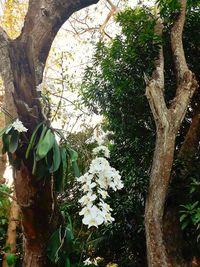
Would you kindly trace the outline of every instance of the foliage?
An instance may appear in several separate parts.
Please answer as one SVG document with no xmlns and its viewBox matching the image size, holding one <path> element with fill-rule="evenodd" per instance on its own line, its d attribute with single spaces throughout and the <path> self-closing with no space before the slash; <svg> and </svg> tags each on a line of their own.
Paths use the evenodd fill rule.
<svg viewBox="0 0 200 267">
<path fill-rule="evenodd" d="M 118 15 L 117 21 L 122 28 L 122 34 L 117 36 L 107 45 L 101 42 L 97 44 L 96 51 L 92 61 L 92 66 L 88 66 L 86 70 L 82 86 L 82 91 L 84 99 L 84 103 L 90 107 L 93 111 L 103 114 L 107 119 L 107 125 L 108 129 L 114 132 L 112 137 L 114 144 L 110 146 L 111 152 L 111 164 L 120 171 L 124 180 L 124 190 L 116 195 L 112 195 L 111 200 L 115 213 L 116 223 L 106 229 L 102 229 L 97 237 L 102 236 L 102 242 L 98 242 L 98 247 L 97 252 L 114 261 L 118 261 L 120 266 L 144 266 L 145 264 L 145 253 L 143 220 L 145 195 L 148 182 L 148 174 L 153 148 L 154 132 L 153 125 L 148 105 L 144 93 L 145 85 L 144 76 L 149 77 L 153 69 L 153 60 L 157 54 L 157 48 L 161 41 L 154 33 L 155 20 L 152 16 L 150 10 L 146 9 L 137 8 L 134 10 L 129 9 Z"/>
<path fill-rule="evenodd" d="M 155 20 L 149 9 L 136 8 L 135 10 L 128 9 L 117 16 L 117 21 L 121 27 L 121 34 L 108 43 L 99 42 L 96 47 L 96 51 L 93 57 L 91 65 L 87 67 L 82 85 L 83 102 L 93 111 L 106 117 L 106 127 L 113 132 L 113 144 L 111 148 L 111 161 L 114 167 L 118 169 L 122 175 L 125 186 L 124 190 L 110 199 L 115 211 L 116 223 L 107 228 L 102 229 L 96 236 L 99 241 L 96 249 L 97 253 L 112 260 L 118 260 L 119 266 L 146 266 L 145 261 L 141 262 L 145 257 L 145 244 L 143 220 L 145 196 L 148 183 L 148 176 L 151 162 L 155 133 L 154 127 L 145 96 L 145 85 L 152 73 L 154 60 L 157 54 L 158 46 L 161 41 L 154 33 Z M 158 1 L 161 8 L 161 14 L 165 25 L 162 42 L 164 47 L 165 63 L 165 97 L 168 105 L 174 96 L 175 76 L 171 54 L 170 39 L 169 33 L 174 17 L 179 13 L 179 1 Z M 189 2 L 187 13 L 187 19 L 183 38 L 187 61 L 190 68 L 197 76 L 199 81 L 199 38 L 199 1 Z M 173 176 L 179 177 L 179 192 L 176 188 L 175 182 L 173 183 L 169 197 L 175 200 L 174 205 L 181 205 L 182 222 L 188 218 L 191 222 L 191 211 L 196 224 L 198 220 L 198 213 L 195 209 L 199 205 L 191 206 L 198 200 L 194 199 L 188 204 L 188 194 L 187 200 L 182 197 L 191 180 L 186 183 L 181 180 L 175 167 Z M 199 99 L 199 94 L 196 94 L 193 100 L 177 139 L 175 158 L 176 158 L 189 126 Z M 191 243 L 190 236 L 194 242 L 194 235 L 184 235 L 188 248 Z M 197 234 L 197 230 L 191 226 L 188 231 Z M 195 254 L 194 249 L 191 255 Z"/>
<path fill-rule="evenodd" d="M 11 203 L 8 196 L 9 196 L 11 190 L 5 185 L 3 184 L 1 185 L 0 186 L 0 252 L 5 251 L 4 244 L 5 246 L 6 241 L 7 229 L 9 213 L 10 209 L 10 205 Z"/>
<path fill-rule="evenodd" d="M 64 186 L 64 179 L 71 167 L 73 169 L 75 176 L 79 176 L 79 172 L 76 161 L 78 156 L 77 152 L 71 149 L 67 146 L 65 138 L 60 130 L 55 130 L 47 125 L 47 123 L 43 122 L 37 125 L 31 136 L 29 141 L 24 133 L 28 130 L 18 121 L 10 124 L 3 129 L 1 131 L 0 135 L 2 136 L 3 144 L 3 152 L 8 154 L 10 164 L 19 169 L 22 160 L 26 161 L 31 171 L 33 176 L 38 180 L 46 178 L 50 178 L 53 173 L 55 183 L 55 187 L 57 191 L 62 191 Z M 57 134 L 60 138 L 60 145 L 58 145 L 55 134 Z"/>
<path fill-rule="evenodd" d="M 63 135 L 59 130 L 55 130 L 48 126 L 47 122 L 43 122 L 37 125 L 30 137 L 30 140 L 27 139 L 28 136 L 27 130 L 19 120 L 16 120 L 2 129 L 0 135 L 2 136 L 3 146 L 3 152 L 8 154 L 9 160 L 14 167 L 19 169 L 22 161 L 26 161 L 33 176 L 38 180 L 46 178 L 54 177 L 55 189 L 59 192 L 63 191 L 65 179 L 69 172 L 73 171 L 75 176 L 79 177 L 79 170 L 76 162 L 78 157 L 77 152 L 67 146 L 66 141 Z M 62 262 L 60 266 L 66 265 L 67 266 L 71 266 L 68 254 L 62 252 L 62 257 L 58 256 L 64 245 L 67 248 L 67 253 L 70 253 L 69 247 L 73 239 L 72 229 L 68 227 L 63 228 L 63 226 L 54 233 L 49 243 L 49 248 L 48 255 L 51 260 L 56 263 L 61 259 Z M 15 263 L 15 255 L 11 254 L 8 254 L 6 259 L 10 267 Z M 60 139 L 60 144 L 59 146 L 56 137 L 56 133 Z M 65 257 L 65 264 L 63 261 L 63 254 Z"/>
<path fill-rule="evenodd" d="M 21 27 L 22 29 L 24 19 L 28 6 L 28 1 L 26 0 L 5 0 L 4 6 L 4 10 L 3 15 L 1 18 L 1 25 L 3 26 L 10 38 L 14 38 L 18 37 L 21 32 Z"/>
</svg>

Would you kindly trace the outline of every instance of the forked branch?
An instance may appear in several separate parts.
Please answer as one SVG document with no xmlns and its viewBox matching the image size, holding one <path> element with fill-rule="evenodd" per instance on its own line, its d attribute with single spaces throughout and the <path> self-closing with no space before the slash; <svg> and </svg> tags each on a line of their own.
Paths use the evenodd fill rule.
<svg viewBox="0 0 200 267">
<path fill-rule="evenodd" d="M 155 69 L 152 75 L 151 79 L 148 83 L 146 87 L 146 95 L 150 105 L 156 124 L 157 127 L 162 128 L 166 125 L 168 125 L 167 120 L 168 113 L 168 109 L 167 109 L 164 97 L 164 62 L 163 47 L 161 43 L 158 59 L 155 62 Z M 157 22 L 155 29 L 155 34 L 161 37 L 163 28 L 162 21 L 159 19 Z"/>
</svg>

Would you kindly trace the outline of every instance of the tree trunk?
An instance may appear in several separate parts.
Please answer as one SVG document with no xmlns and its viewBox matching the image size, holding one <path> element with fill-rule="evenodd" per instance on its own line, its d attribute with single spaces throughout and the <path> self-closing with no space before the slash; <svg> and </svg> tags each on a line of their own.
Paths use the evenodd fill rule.
<svg viewBox="0 0 200 267">
<path fill-rule="evenodd" d="M 13 115 L 12 106 L 13 102 L 19 118 L 29 130 L 25 138 L 29 139 L 36 125 L 46 119 L 42 112 L 40 100 L 40 96 L 37 91 L 37 87 L 42 81 L 45 64 L 52 43 L 58 31 L 65 21 L 75 12 L 85 7 L 98 2 L 98 0 L 66 0 L 68 1 L 58 0 L 54 1 L 50 0 L 46 1 L 42 0 L 29 0 L 29 6 L 21 34 L 15 41 L 10 39 L 0 26 L 0 57 L 1 61 L 0 70 L 1 75 L 4 82 L 6 92 L 11 96 L 6 103 L 8 111 Z M 22 215 L 22 222 L 24 241 L 24 256 L 23 267 L 49 267 L 53 265 L 47 261 L 46 250 L 48 241 L 51 235 L 60 224 L 62 220 L 56 202 L 56 197 L 53 186 L 53 179 L 44 179 L 38 182 L 32 175 L 29 169 L 29 163 L 25 160 L 23 160 L 19 171 L 15 171 L 15 186 L 17 201 L 21 209 Z M 23 159 L 24 151 L 21 151 Z"/>
<path fill-rule="evenodd" d="M 185 16 L 186 12 L 187 0 L 180 0 L 181 8 L 179 13 L 175 19 L 171 32 L 171 41 L 172 53 L 174 61 L 174 66 L 176 73 L 176 79 L 177 85 L 176 90 L 176 94 L 169 107 L 166 104 L 164 94 L 164 62 L 163 47 L 161 44 L 158 58 L 155 62 L 155 68 L 150 81 L 147 82 L 146 93 L 154 119 L 156 126 L 156 131 L 157 135 L 152 168 L 150 178 L 150 183 L 146 202 L 145 213 L 145 223 L 147 242 L 147 249 L 148 267 L 174 267 L 173 262 L 167 253 L 166 245 L 164 240 L 163 223 L 164 208 L 170 181 L 170 176 L 174 157 L 175 139 L 186 113 L 188 106 L 193 95 L 198 86 L 194 75 L 188 68 L 185 57 L 182 40 L 182 35 L 185 22 Z M 158 19 L 155 29 L 155 34 L 161 37 L 163 28 L 162 21 Z"/>
<path fill-rule="evenodd" d="M 151 179 L 149 187 L 149 192 L 147 196 L 145 212 L 145 220 L 146 232 L 147 246 L 149 249 L 148 254 L 148 258 L 149 266 L 156 267 L 162 266 L 163 267 L 168 267 L 172 265 L 168 262 L 166 253 L 165 246 L 163 239 L 163 231 L 162 227 L 163 223 L 163 216 L 165 200 L 167 194 L 173 160 L 174 151 L 175 135 L 173 129 L 169 129 L 163 130 L 161 129 L 157 136 L 156 146 L 154 154 L 154 159 L 152 168 L 151 173 Z"/>
<path fill-rule="evenodd" d="M 15 180 L 15 185 L 17 200 L 21 208 L 22 214 L 22 225 L 24 240 L 24 259 L 23 266 L 43 267 L 52 266 L 48 261 L 46 255 L 46 250 L 48 241 L 51 235 L 58 227 L 61 224 L 62 220 L 61 214 L 59 213 L 58 208 L 56 204 L 56 200 L 53 185 L 53 180 L 49 179 L 43 180 L 39 182 L 35 182 L 35 177 L 33 177 L 27 167 L 22 163 L 21 171 L 16 171 Z"/>
</svg>

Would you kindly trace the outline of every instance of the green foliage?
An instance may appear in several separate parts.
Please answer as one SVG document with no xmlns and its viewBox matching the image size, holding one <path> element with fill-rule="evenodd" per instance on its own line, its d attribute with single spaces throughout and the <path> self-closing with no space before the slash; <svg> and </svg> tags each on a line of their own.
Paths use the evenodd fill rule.
<svg viewBox="0 0 200 267">
<path fill-rule="evenodd" d="M 101 42 L 97 44 L 96 51 L 93 57 L 92 66 L 87 67 L 82 85 L 82 91 L 84 102 L 92 111 L 102 114 L 107 118 L 106 127 L 115 133 L 109 137 L 115 142 L 110 146 L 111 154 L 111 164 L 120 171 L 124 180 L 125 186 L 121 192 L 112 195 L 110 201 L 115 212 L 114 216 L 117 222 L 107 228 L 103 228 L 95 238 L 99 241 L 96 249 L 96 253 L 109 258 L 116 262 L 121 266 L 145 266 L 145 245 L 143 220 L 145 196 L 148 183 L 148 172 L 152 156 L 154 140 L 154 126 L 145 95 L 145 89 L 144 74 L 148 77 L 152 74 L 154 58 L 157 57 L 158 47 L 161 42 L 160 38 L 154 34 L 154 29 L 156 21 L 148 9 L 138 8 L 134 10 L 129 9 L 122 13 L 118 14 L 117 20 L 123 32 L 107 44 Z"/>
<path fill-rule="evenodd" d="M 74 238 L 73 234 L 72 229 L 71 229 L 67 227 L 60 227 L 59 229 L 54 232 L 50 240 L 48 245 L 47 254 L 50 260 L 55 263 L 59 265 L 57 266 L 64 266 L 62 265 L 64 261 L 68 262 L 68 265 L 71 266 L 70 264 L 69 255 L 71 254 L 72 250 L 73 242 Z"/>
<path fill-rule="evenodd" d="M 158 5 L 158 9 L 159 7 L 161 17 L 162 17 L 170 21 L 170 19 L 173 19 L 176 14 L 180 12 L 181 5 L 179 0 L 157 0 L 156 2 Z"/>
<path fill-rule="evenodd" d="M 88 246 L 87 242 L 88 238 L 87 233 L 83 235 L 82 229 L 74 229 L 72 224 L 72 220 L 68 212 L 69 208 L 68 204 L 64 203 L 61 207 L 62 212 L 66 223 L 60 227 L 54 232 L 49 241 L 47 249 L 47 255 L 50 260 L 56 264 L 56 266 L 61 267 L 65 266 L 66 267 L 82 267 L 85 265 L 82 263 L 83 259 L 82 258 L 86 251 Z"/>
<path fill-rule="evenodd" d="M 155 129 L 145 95 L 144 75 L 147 80 L 152 74 L 154 61 L 157 55 L 159 45 L 162 41 L 164 47 L 165 63 L 165 97 L 168 106 L 174 96 L 176 85 L 173 61 L 171 54 L 170 33 L 171 25 L 181 9 L 178 1 L 158 1 L 161 9 L 161 15 L 164 21 L 163 40 L 154 35 L 154 28 L 156 21 L 151 14 L 151 10 L 138 8 L 134 10 L 129 9 L 117 15 L 117 21 L 121 27 L 121 34 L 117 36 L 108 43 L 98 43 L 91 63 L 86 70 L 82 85 L 83 102 L 93 111 L 106 117 L 105 127 L 113 131 L 111 151 L 111 157 L 112 165 L 119 170 L 124 179 L 125 187 L 120 193 L 112 196 L 110 200 L 115 211 L 116 223 L 100 230 L 95 239 L 99 240 L 96 253 L 113 260 L 118 260 L 119 266 L 145 266 L 146 262 L 142 261 L 145 257 L 145 244 L 143 220 L 145 197 L 155 140 Z M 199 1 L 190 1 L 188 5 L 187 16 L 183 38 L 186 57 L 189 67 L 195 73 L 198 80 L 200 80 L 200 72 L 198 60 L 199 56 L 199 43 L 200 37 L 199 32 L 200 22 Z M 174 187 L 170 189 L 173 193 L 173 197 L 181 206 L 181 222 L 187 226 L 184 227 L 187 232 L 184 237 L 188 249 L 193 241 L 191 254 L 196 255 L 197 244 L 195 240 L 198 232 L 197 228 L 199 217 L 198 206 L 192 207 L 199 198 L 193 197 L 190 202 L 182 181 L 179 185 L 178 190 Z M 180 147 L 190 124 L 193 111 L 199 100 L 199 93 L 194 98 L 185 120 L 177 138 L 175 158 Z M 174 201 L 169 194 L 169 201 Z M 174 175 L 179 176 L 178 172 Z M 187 199 L 183 197 L 184 193 Z"/>
<path fill-rule="evenodd" d="M 185 187 L 184 190 L 184 195 L 181 202 L 185 204 L 180 205 L 180 219 L 181 227 L 183 231 L 185 238 L 186 241 L 189 242 L 195 256 L 198 256 L 200 252 L 200 199 L 199 194 L 200 186 L 200 182 L 198 172 L 199 174 L 199 168 L 193 167 L 193 169 L 190 173 Z M 190 253 L 192 253 L 191 250 Z"/>
<path fill-rule="evenodd" d="M 38 180 L 50 177 L 53 173 L 56 189 L 59 191 L 63 190 L 64 186 L 64 182 L 65 178 L 69 171 L 73 170 L 76 176 L 80 175 L 79 174 L 77 163 L 76 163 L 78 156 L 77 152 L 69 148 L 63 135 L 59 130 L 55 130 L 48 126 L 45 122 L 37 125 L 30 137 L 30 141 L 27 140 L 28 135 L 21 133 L 14 129 L 12 123 L 3 129 L 1 132 L 3 144 L 3 152 L 8 154 L 9 160 L 11 164 L 17 168 L 20 168 L 21 159 L 22 160 L 26 161 L 34 176 Z M 60 140 L 60 146 L 56 139 L 56 134 Z"/>
<path fill-rule="evenodd" d="M 11 204 L 9 199 L 8 196 L 9 195 L 11 190 L 5 185 L 0 185 L 0 252 L 5 251 L 5 247 L 4 247 L 6 240 L 7 234 L 8 216 L 9 218 L 10 204 Z"/>
<path fill-rule="evenodd" d="M 14 265 L 16 261 L 16 257 L 15 254 L 9 253 L 6 255 L 6 261 L 9 267 L 15 266 Z"/>
</svg>

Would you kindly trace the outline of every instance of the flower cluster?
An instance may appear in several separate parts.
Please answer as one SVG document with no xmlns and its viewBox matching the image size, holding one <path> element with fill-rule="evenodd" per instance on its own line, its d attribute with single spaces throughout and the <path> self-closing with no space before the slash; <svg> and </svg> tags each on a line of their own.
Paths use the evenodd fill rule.
<svg viewBox="0 0 200 267">
<path fill-rule="evenodd" d="M 123 184 L 121 180 L 121 177 L 119 173 L 116 169 L 111 167 L 109 163 L 105 158 L 101 157 L 96 157 L 91 163 L 89 169 L 87 173 L 77 179 L 78 182 L 82 184 L 80 189 L 84 194 L 79 201 L 82 207 L 82 209 L 79 214 L 79 215 L 83 216 L 82 223 L 89 226 L 87 227 L 89 228 L 93 226 L 97 227 L 104 223 L 110 223 L 115 220 L 111 215 L 112 208 L 104 201 L 108 196 L 109 198 L 108 189 L 111 189 L 115 191 L 123 188 Z M 101 151 L 101 149 L 95 151 Z"/>
<path fill-rule="evenodd" d="M 97 155 L 101 153 L 107 158 L 110 158 L 110 153 L 109 149 L 105 146 L 103 145 L 99 145 L 99 146 L 93 149 L 93 151 L 92 151 L 94 155 Z"/>
<path fill-rule="evenodd" d="M 12 127 L 19 132 L 26 132 L 29 130 L 25 127 L 24 127 L 23 123 L 18 119 L 12 123 Z"/>
</svg>

